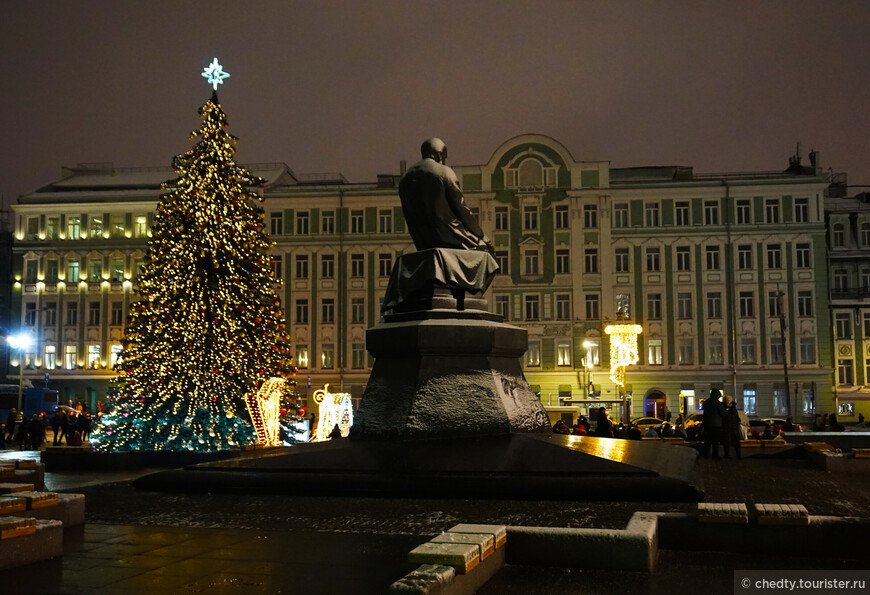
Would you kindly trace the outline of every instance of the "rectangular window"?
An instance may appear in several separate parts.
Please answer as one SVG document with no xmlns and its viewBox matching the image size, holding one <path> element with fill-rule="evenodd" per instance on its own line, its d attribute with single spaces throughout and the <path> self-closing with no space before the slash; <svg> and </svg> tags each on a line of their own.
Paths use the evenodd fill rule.
<svg viewBox="0 0 870 595">
<path fill-rule="evenodd" d="M 570 340 L 560 340 L 556 342 L 556 352 L 557 366 L 571 366 L 572 358 L 572 344 Z"/>
<path fill-rule="evenodd" d="M 767 246 L 767 268 L 772 269 L 777 269 L 782 268 L 782 252 L 780 244 L 771 244 Z"/>
<path fill-rule="evenodd" d="M 774 415 L 781 416 L 785 416 L 789 414 L 788 399 L 787 401 L 786 392 L 784 388 L 774 388 Z"/>
<path fill-rule="evenodd" d="M 26 223 L 26 239 L 31 240 L 35 240 L 39 239 L 39 217 L 28 217 Z"/>
<path fill-rule="evenodd" d="M 124 281 L 125 271 L 125 266 L 124 259 L 112 259 L 111 281 L 118 283 L 122 283 Z"/>
<path fill-rule="evenodd" d="M 629 248 L 617 248 L 615 251 L 614 258 L 615 268 L 616 272 L 629 272 L 630 259 L 629 254 Z"/>
<path fill-rule="evenodd" d="M 848 289 L 848 271 L 844 269 L 835 269 L 832 274 L 832 289 L 837 290 L 844 291 Z"/>
<path fill-rule="evenodd" d="M 617 293 L 615 296 L 616 314 L 617 320 L 621 319 L 630 320 L 631 315 L 630 294 L 626 293 Z"/>
<path fill-rule="evenodd" d="M 584 223 L 584 227 L 593 229 L 598 227 L 598 209 L 597 205 L 588 204 L 583 206 Z"/>
<path fill-rule="evenodd" d="M 678 226 L 686 226 L 690 225 L 690 203 L 687 201 L 677 201 L 675 204 L 675 224 Z"/>
<path fill-rule="evenodd" d="M 57 259 L 49 259 L 46 261 L 45 278 L 46 283 L 57 283 L 58 279 L 59 269 L 59 264 Z"/>
<path fill-rule="evenodd" d="M 270 235 L 275 236 L 279 236 L 283 235 L 283 212 L 271 212 L 270 215 Z"/>
<path fill-rule="evenodd" d="M 297 368 L 302 369 L 307 369 L 309 364 L 309 356 L 307 344 L 306 346 L 301 344 L 296 346 L 296 356 L 294 362 Z"/>
<path fill-rule="evenodd" d="M 752 222 L 751 213 L 751 200 L 736 200 L 736 220 L 737 224 L 748 224 Z"/>
<path fill-rule="evenodd" d="M 364 233 L 364 210 L 352 210 L 350 213 L 350 232 L 356 234 L 360 234 Z"/>
<path fill-rule="evenodd" d="M 598 248 L 588 248 L 584 250 L 584 260 L 586 273 L 596 273 L 599 271 L 598 258 Z M 566 267 L 567 265 L 567 253 L 566 255 Z"/>
<path fill-rule="evenodd" d="M 118 364 L 121 359 L 122 346 L 118 344 L 111 345 L 110 360 L 110 367 L 113 368 Z"/>
<path fill-rule="evenodd" d="M 691 293 L 677 293 L 677 319 L 689 319 L 693 318 L 692 313 L 692 297 Z"/>
<path fill-rule="evenodd" d="M 539 253 L 537 249 L 524 250 L 525 275 L 539 275 Z"/>
<path fill-rule="evenodd" d="M 136 215 L 134 218 L 134 236 L 137 238 L 143 238 L 147 236 L 147 215 Z"/>
<path fill-rule="evenodd" d="M 67 220 L 67 239 L 80 239 L 81 233 L 81 221 L 80 217 L 69 217 Z"/>
<path fill-rule="evenodd" d="M 361 297 L 351 298 L 351 323 L 365 323 L 365 298 Z"/>
<path fill-rule="evenodd" d="M 705 225 L 719 225 L 719 205 L 718 200 L 706 200 L 704 203 L 704 207 Z"/>
<path fill-rule="evenodd" d="M 380 209 L 378 212 L 378 219 L 379 223 L 378 225 L 379 233 L 392 233 L 392 209 Z"/>
<path fill-rule="evenodd" d="M 283 255 L 279 254 L 272 255 L 271 264 L 271 270 L 276 281 L 281 281 L 283 278 Z"/>
<path fill-rule="evenodd" d="M 852 318 L 850 313 L 841 313 L 835 313 L 835 331 L 837 339 L 852 339 Z"/>
<path fill-rule="evenodd" d="M 540 299 L 538 295 L 525 295 L 525 319 L 533 321 L 539 320 L 539 303 Z"/>
<path fill-rule="evenodd" d="M 77 283 L 80 279 L 80 264 L 78 260 L 71 260 L 67 262 L 67 270 L 66 281 L 69 283 Z"/>
<path fill-rule="evenodd" d="M 509 229 L 508 217 L 509 213 L 508 207 L 502 206 L 496 206 L 494 212 L 495 229 L 498 231 L 505 231 Z M 558 214 L 558 205 L 556 208 Z"/>
<path fill-rule="evenodd" d="M 838 359 L 837 367 L 838 381 L 838 385 L 854 385 L 854 374 L 853 363 L 851 359 Z"/>
<path fill-rule="evenodd" d="M 662 365 L 662 339 L 647 339 L 648 365 Z"/>
<path fill-rule="evenodd" d="M 112 233 L 113 237 L 118 238 L 126 237 L 126 229 L 125 216 L 122 214 L 116 214 L 111 217 L 111 222 Z"/>
<path fill-rule="evenodd" d="M 724 363 L 724 343 L 722 338 L 716 337 L 708 339 L 708 364 L 715 365 L 720 365 Z"/>
<path fill-rule="evenodd" d="M 77 322 L 78 316 L 78 304 L 74 302 L 68 302 L 66 305 L 66 313 L 65 322 L 67 326 L 75 326 L 79 323 Z"/>
<path fill-rule="evenodd" d="M 863 294 L 867 294 L 870 290 L 870 268 L 862 267 L 859 272 L 860 278 L 860 286 L 862 290 Z"/>
<path fill-rule="evenodd" d="M 782 364 L 784 361 L 784 343 L 782 337 L 770 337 L 770 363 L 775 364 Z"/>
<path fill-rule="evenodd" d="M 677 271 L 691 271 L 691 249 L 687 246 L 678 246 L 676 249 L 676 265 Z"/>
<path fill-rule="evenodd" d="M 510 320 L 509 313 L 510 296 L 506 295 L 496 295 L 494 298 L 495 309 L 495 313 L 499 315 L 506 321 Z"/>
<path fill-rule="evenodd" d="M 295 277 L 298 279 L 308 279 L 309 273 L 309 255 L 305 254 L 297 254 L 295 257 Z"/>
<path fill-rule="evenodd" d="M 720 292 L 707 292 L 707 319 L 722 319 L 722 300 Z"/>
<path fill-rule="evenodd" d="M 111 304 L 111 320 L 110 324 L 113 326 L 122 326 L 123 322 L 123 302 L 117 301 L 113 301 Z"/>
<path fill-rule="evenodd" d="M 71 370 L 76 369 L 77 365 L 77 350 L 76 345 L 66 345 L 64 349 L 64 368 Z"/>
<path fill-rule="evenodd" d="M 613 228 L 629 228 L 629 211 L 627 203 L 615 203 L 613 207 Z"/>
<path fill-rule="evenodd" d="M 389 277 L 391 273 L 392 269 L 392 263 L 393 255 L 390 253 L 380 253 L 378 256 L 378 264 L 379 276 L 384 277 Z"/>
<path fill-rule="evenodd" d="M 720 270 L 721 266 L 720 251 L 720 246 L 706 246 L 705 250 L 706 258 L 706 266 L 707 270 Z"/>
<path fill-rule="evenodd" d="M 365 366 L 365 343 L 352 343 L 352 369 L 363 369 Z"/>
<path fill-rule="evenodd" d="M 360 278 L 364 277 L 365 273 L 365 263 L 363 254 L 351 254 L 350 258 L 351 270 L 351 277 L 356 278 Z"/>
<path fill-rule="evenodd" d="M 808 198 L 794 198 L 794 221 L 797 223 L 805 223 L 809 221 L 809 209 Z"/>
<path fill-rule="evenodd" d="M 335 254 L 321 254 L 321 278 L 326 279 L 331 279 L 335 277 Z"/>
<path fill-rule="evenodd" d="M 527 350 L 524 356 L 524 366 L 537 367 L 541 365 L 541 354 L 540 341 L 536 340 L 529 340 Z"/>
<path fill-rule="evenodd" d="M 36 260 L 26 260 L 24 268 L 24 282 L 28 284 L 35 284 L 38 280 L 38 274 L 39 262 Z"/>
<path fill-rule="evenodd" d="M 749 270 L 753 268 L 752 245 L 738 245 L 737 250 L 738 269 L 743 270 Z"/>
<path fill-rule="evenodd" d="M 59 217 L 48 217 L 46 225 L 46 238 L 50 240 L 56 240 L 59 238 L 60 226 L 60 222 Z"/>
<path fill-rule="evenodd" d="M 809 290 L 797 291 L 797 300 L 798 316 L 803 317 L 809 317 L 813 316 L 813 302 L 812 291 Z"/>
<path fill-rule="evenodd" d="M 865 311 L 863 314 L 863 335 L 865 339 L 870 338 L 870 312 Z"/>
<path fill-rule="evenodd" d="M 101 310 L 99 301 L 90 301 L 88 309 L 88 326 L 100 326 L 100 314 Z"/>
<path fill-rule="evenodd" d="M 101 216 L 91 216 L 89 221 L 90 225 L 90 234 L 89 234 L 91 238 L 100 238 L 103 236 L 104 230 L 103 220 Z"/>
<path fill-rule="evenodd" d="M 321 301 L 321 318 L 320 322 L 326 324 L 331 324 L 335 322 L 335 300 L 332 298 L 323 298 Z"/>
<path fill-rule="evenodd" d="M 310 219 L 308 211 L 297 211 L 295 215 L 296 223 L 296 229 L 295 233 L 298 235 L 309 235 L 309 219 Z"/>
<path fill-rule="evenodd" d="M 743 403 L 744 413 L 747 415 L 756 415 L 756 391 L 753 389 L 743 389 Z"/>
<path fill-rule="evenodd" d="M 752 291 L 745 291 L 743 292 L 739 292 L 739 312 L 741 317 L 748 318 L 754 317 L 754 296 Z"/>
<path fill-rule="evenodd" d="M 648 247 L 646 250 L 646 267 L 647 271 L 652 272 L 661 271 L 660 248 L 658 247 Z"/>
<path fill-rule="evenodd" d="M 810 251 L 810 244 L 802 243 L 796 245 L 796 268 L 811 268 Z"/>
<path fill-rule="evenodd" d="M 811 365 L 816 363 L 815 337 L 800 337 L 800 363 Z"/>
<path fill-rule="evenodd" d="M 37 323 L 37 314 L 36 303 L 32 302 L 25 303 L 24 320 L 24 325 L 28 327 L 35 327 Z"/>
<path fill-rule="evenodd" d="M 597 320 L 600 318 L 599 299 L 598 294 L 585 294 L 585 300 L 586 320 Z"/>
<path fill-rule="evenodd" d="M 134 278 L 138 279 L 142 277 L 144 264 L 144 259 L 140 258 L 136 258 L 133 262 L 133 270 Z"/>
<path fill-rule="evenodd" d="M 44 349 L 44 368 L 48 370 L 54 370 L 57 365 L 57 359 L 56 346 L 52 345 L 46 345 Z"/>
<path fill-rule="evenodd" d="M 679 365 L 694 365 L 694 340 L 684 338 L 678 340 L 678 348 L 677 353 Z"/>
<path fill-rule="evenodd" d="M 570 273 L 570 253 L 569 249 L 557 249 L 555 254 L 556 274 L 566 274 Z M 597 254 L 596 256 L 596 267 L 597 265 Z M 596 272 L 594 271 L 587 271 L 588 272 Z"/>
<path fill-rule="evenodd" d="M 779 317 L 782 311 L 781 304 L 781 297 L 779 291 L 768 291 L 768 316 L 773 317 Z"/>
<path fill-rule="evenodd" d="M 647 202 L 645 205 L 645 225 L 648 227 L 658 227 L 660 224 L 660 219 L 659 204 L 656 202 Z"/>
<path fill-rule="evenodd" d="M 101 258 L 91 258 L 88 262 L 89 271 L 88 274 L 88 278 L 90 282 L 99 282 L 102 278 L 103 266 L 103 262 Z"/>
<path fill-rule="evenodd" d="M 570 224 L 569 223 L 569 209 L 568 205 L 555 205 L 555 225 L 556 229 L 568 229 Z"/>
<path fill-rule="evenodd" d="M 321 223 L 321 233 L 325 235 L 331 235 L 335 233 L 335 210 L 325 210 L 320 213 Z"/>
<path fill-rule="evenodd" d="M 741 340 L 740 346 L 741 350 L 741 364 L 756 364 L 757 360 L 756 339 L 744 337 Z"/>
<path fill-rule="evenodd" d="M 765 217 L 766 223 L 780 223 L 780 204 L 779 199 L 774 198 L 772 199 L 765 199 Z"/>
<path fill-rule="evenodd" d="M 570 320 L 571 316 L 571 298 L 570 294 L 558 294 L 555 296 L 556 312 L 556 320 Z"/>
<path fill-rule="evenodd" d="M 308 299 L 295 299 L 296 323 L 299 324 L 308 324 L 309 320 L 309 306 Z"/>
<path fill-rule="evenodd" d="M 334 344 L 328 343 L 323 343 L 321 351 L 321 369 L 333 369 L 335 366 L 335 361 Z"/>
<path fill-rule="evenodd" d="M 523 207 L 523 230 L 538 230 L 538 210 L 536 206 L 527 205 Z"/>
<path fill-rule="evenodd" d="M 647 295 L 647 303 L 648 319 L 653 320 L 660 320 L 662 317 L 662 295 L 659 293 L 652 293 Z"/>
<path fill-rule="evenodd" d="M 100 345 L 88 345 L 87 366 L 90 369 L 98 369 L 100 366 Z"/>
<path fill-rule="evenodd" d="M 498 274 L 502 274 L 506 275 L 509 274 L 509 254 L 507 250 L 495 250 L 495 259 L 497 264 L 499 268 Z"/>
<path fill-rule="evenodd" d="M 57 302 L 48 302 L 45 303 L 43 312 L 44 316 L 44 323 L 43 323 L 45 327 L 53 327 L 57 325 Z"/>
</svg>

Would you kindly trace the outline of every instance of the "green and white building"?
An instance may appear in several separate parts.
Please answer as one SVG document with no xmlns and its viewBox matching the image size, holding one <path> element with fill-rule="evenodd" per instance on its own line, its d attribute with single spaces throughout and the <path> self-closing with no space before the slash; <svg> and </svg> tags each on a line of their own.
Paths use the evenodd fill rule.
<svg viewBox="0 0 870 595">
<path fill-rule="evenodd" d="M 834 339 L 830 305 L 824 198 L 829 183 L 818 166 L 802 167 L 796 158 L 786 171 L 699 175 L 690 167 L 612 168 L 608 161 L 577 160 L 560 142 L 542 135 L 522 135 L 499 146 L 485 164 L 454 166 L 467 201 L 496 247 L 496 257 L 502 269 L 487 294 L 491 309 L 530 333 L 524 364 L 527 379 L 553 414 L 582 412 L 599 402 L 614 406 L 621 396 L 609 378 L 609 346 L 604 326 L 627 319 L 641 325 L 638 364 L 629 368 L 626 381 L 632 415 L 678 413 L 681 401 L 692 412 L 713 386 L 736 398 L 750 416 L 799 418 L 835 410 Z M 124 170 L 105 164 L 66 169 L 62 179 L 21 198 L 16 206 L 14 307 L 39 341 L 25 361 L 25 375 L 39 385 L 45 372 L 66 397 L 94 402 L 105 394 L 130 301 L 135 300 L 136 270 L 142 260 L 160 183 L 174 176 L 169 168 Z M 300 388 L 314 390 L 325 385 L 361 397 L 372 362 L 365 350 L 365 329 L 379 322 L 381 301 L 395 257 L 415 249 L 406 231 L 397 192 L 399 175 L 380 175 L 374 183 L 350 183 L 339 174 L 298 175 L 284 164 L 247 166 L 265 178 L 266 225 L 277 245 L 272 254 L 294 346 Z"/>
</svg>

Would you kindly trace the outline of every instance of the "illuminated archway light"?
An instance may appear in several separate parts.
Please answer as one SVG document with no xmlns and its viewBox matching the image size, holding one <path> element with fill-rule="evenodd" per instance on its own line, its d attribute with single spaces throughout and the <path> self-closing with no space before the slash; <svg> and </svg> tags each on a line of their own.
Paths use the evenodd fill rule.
<svg viewBox="0 0 870 595">
<path fill-rule="evenodd" d="M 353 422 L 352 403 L 349 393 L 329 393 L 327 383 L 323 389 L 316 390 L 312 397 L 320 406 L 320 420 L 314 442 L 330 440 L 330 434 L 335 425 L 339 425 L 342 437 L 347 437 Z"/>
<path fill-rule="evenodd" d="M 283 378 L 273 377 L 266 380 L 255 395 L 246 395 L 245 401 L 257 434 L 257 443 L 269 446 L 278 446 L 282 444 L 279 435 L 279 417 L 280 399 L 285 382 Z"/>
<path fill-rule="evenodd" d="M 616 325 L 608 325 L 605 329 L 605 333 L 610 336 L 610 356 L 611 368 L 610 377 L 612 381 L 621 387 L 625 385 L 625 370 L 627 366 L 638 363 L 639 357 L 637 335 L 642 334 L 642 326 L 634 324 L 618 324 Z"/>
</svg>

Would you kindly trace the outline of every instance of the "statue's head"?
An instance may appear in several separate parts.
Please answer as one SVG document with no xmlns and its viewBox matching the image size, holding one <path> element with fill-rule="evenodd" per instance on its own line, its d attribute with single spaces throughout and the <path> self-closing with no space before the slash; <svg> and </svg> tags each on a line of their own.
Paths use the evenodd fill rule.
<svg viewBox="0 0 870 595">
<path fill-rule="evenodd" d="M 438 138 L 430 138 L 423 142 L 421 149 L 422 158 L 431 158 L 439 163 L 445 163 L 447 156 L 447 148 L 444 142 Z"/>
</svg>

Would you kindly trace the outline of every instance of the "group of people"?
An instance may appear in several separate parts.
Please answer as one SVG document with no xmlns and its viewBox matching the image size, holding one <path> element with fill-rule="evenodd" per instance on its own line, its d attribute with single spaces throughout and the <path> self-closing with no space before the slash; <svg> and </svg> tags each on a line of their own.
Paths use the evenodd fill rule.
<svg viewBox="0 0 870 595">
<path fill-rule="evenodd" d="M 812 427 L 814 432 L 822 432 L 827 431 L 840 432 L 845 431 L 845 427 L 839 422 L 835 413 L 826 413 L 822 415 L 816 413 L 815 415 Z M 859 414 L 858 424 L 861 425 L 864 421 L 863 414 Z"/>
<path fill-rule="evenodd" d="M 52 429 L 54 446 L 65 444 L 69 446 L 79 446 L 87 437 L 93 424 L 90 414 L 83 411 L 76 413 L 57 410 L 47 419 L 45 413 L 35 414 L 28 419 L 13 407 L 7 415 L 5 424 L 0 424 L 0 450 L 5 449 L 13 443 L 17 443 L 19 450 L 38 450 L 45 444 L 47 427 Z"/>
<path fill-rule="evenodd" d="M 687 439 L 687 434 L 680 423 L 672 425 L 666 421 L 658 427 L 650 427 L 644 434 L 635 423 L 615 423 L 608 415 L 604 407 L 600 407 L 593 416 L 595 423 L 595 429 L 585 415 L 580 415 L 572 427 L 560 419 L 556 421 L 552 428 L 554 434 L 604 437 L 637 440 L 647 437 L 665 438 L 672 437 Z"/>
<path fill-rule="evenodd" d="M 730 453 L 733 448 L 737 459 L 741 459 L 740 442 L 743 437 L 740 419 L 736 403 L 729 397 L 722 398 L 720 389 L 714 388 L 702 405 L 703 413 L 704 445 L 702 453 L 704 457 L 710 457 L 712 452 L 712 458 L 718 459 L 720 443 L 724 448 L 724 458 L 731 458 Z"/>
</svg>

